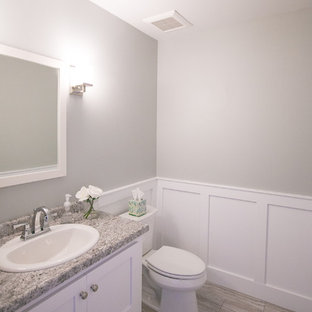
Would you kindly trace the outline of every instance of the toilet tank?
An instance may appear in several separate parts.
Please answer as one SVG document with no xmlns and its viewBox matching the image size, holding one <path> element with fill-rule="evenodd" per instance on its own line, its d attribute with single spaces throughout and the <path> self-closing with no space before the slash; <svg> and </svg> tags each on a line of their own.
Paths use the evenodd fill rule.
<svg viewBox="0 0 312 312">
<path fill-rule="evenodd" d="M 158 212 L 158 209 L 154 207 L 147 205 L 147 212 L 145 215 L 138 217 L 129 215 L 128 211 L 120 215 L 123 218 L 125 218 L 133 221 L 142 223 L 143 224 L 148 224 L 149 226 L 149 231 L 143 234 L 143 255 L 152 249 L 153 243 L 154 232 L 155 222 L 156 213 Z"/>
</svg>

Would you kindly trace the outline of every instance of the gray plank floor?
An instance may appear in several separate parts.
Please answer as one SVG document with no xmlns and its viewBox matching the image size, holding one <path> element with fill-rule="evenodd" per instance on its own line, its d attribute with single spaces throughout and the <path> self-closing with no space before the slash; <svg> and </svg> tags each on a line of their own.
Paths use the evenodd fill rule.
<svg viewBox="0 0 312 312">
<path fill-rule="evenodd" d="M 253 297 L 213 284 L 207 282 L 204 286 L 197 291 L 198 306 L 199 312 L 293 312 Z M 156 312 L 143 304 L 142 308 L 142 312 Z"/>
</svg>

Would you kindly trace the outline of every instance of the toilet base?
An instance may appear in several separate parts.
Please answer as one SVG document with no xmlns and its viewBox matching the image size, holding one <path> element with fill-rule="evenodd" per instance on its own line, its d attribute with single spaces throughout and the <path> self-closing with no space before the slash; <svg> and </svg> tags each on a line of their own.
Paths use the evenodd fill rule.
<svg viewBox="0 0 312 312">
<path fill-rule="evenodd" d="M 155 290 L 148 284 L 143 275 L 142 292 L 142 302 L 147 306 L 157 312 L 160 312 L 160 301 L 156 294 Z"/>
<path fill-rule="evenodd" d="M 163 288 L 161 298 L 169 296 L 169 301 L 168 298 L 163 301 L 162 306 L 163 310 L 160 310 L 161 303 L 154 290 L 146 281 L 143 277 L 142 294 L 142 302 L 147 306 L 157 312 L 166 312 L 168 311 L 173 312 L 177 311 L 198 312 L 197 304 L 196 295 L 195 291 L 183 292 L 170 290 L 173 294 L 166 293 L 168 294 L 163 295 L 164 290 Z M 171 302 L 170 295 L 174 295 L 173 296 L 177 302 Z M 183 294 L 183 298 L 181 298 L 182 292 Z"/>
<path fill-rule="evenodd" d="M 170 289 L 162 289 L 160 308 L 160 312 L 198 312 L 196 294 L 195 290 L 189 291 L 178 291 Z"/>
</svg>

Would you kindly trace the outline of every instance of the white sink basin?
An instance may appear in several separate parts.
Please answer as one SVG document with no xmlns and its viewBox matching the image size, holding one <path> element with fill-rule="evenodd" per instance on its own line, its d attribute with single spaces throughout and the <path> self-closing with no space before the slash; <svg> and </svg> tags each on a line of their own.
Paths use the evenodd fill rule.
<svg viewBox="0 0 312 312">
<path fill-rule="evenodd" d="M 80 224 L 65 224 L 61 225 L 51 226 L 51 231 L 25 241 L 24 241 L 17 237 L 4 244 L 0 249 L 0 269 L 9 272 L 23 272 L 39 270 L 55 266 L 73 259 L 81 255 L 93 247 L 99 239 L 99 232 L 92 227 Z"/>
</svg>

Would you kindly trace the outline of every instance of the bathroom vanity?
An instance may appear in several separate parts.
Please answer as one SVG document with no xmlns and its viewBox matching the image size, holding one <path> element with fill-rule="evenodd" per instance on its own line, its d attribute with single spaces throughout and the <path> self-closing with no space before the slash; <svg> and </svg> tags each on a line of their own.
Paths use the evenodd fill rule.
<svg viewBox="0 0 312 312">
<path fill-rule="evenodd" d="M 31 312 L 88 312 L 106 311 L 111 312 L 121 312 L 125 311 L 138 312 L 141 308 L 141 256 L 141 246 L 140 242 L 136 242 L 124 250 L 110 258 L 81 276 L 58 291 L 53 291 L 53 294 L 46 299 L 42 298 L 41 303 L 37 304 L 34 308 L 30 309 Z"/>
<path fill-rule="evenodd" d="M 104 214 L 101 218 L 84 221 L 81 217 L 74 221 L 95 227 L 101 233 L 98 242 L 87 252 L 80 256 L 61 265 L 42 270 L 20 273 L 11 273 L 0 271 L 0 312 L 25 311 L 37 312 L 41 311 L 50 312 L 81 312 L 90 311 L 94 312 L 101 311 L 116 312 L 123 311 L 136 312 L 141 311 L 141 256 L 142 250 L 141 235 L 148 231 L 148 226 L 125 220 L 119 217 Z M 16 234 L 0 238 L 1 245 L 13 238 Z M 2 229 L 11 225 L 3 224 Z M 62 221 L 55 220 L 54 225 Z"/>
</svg>

